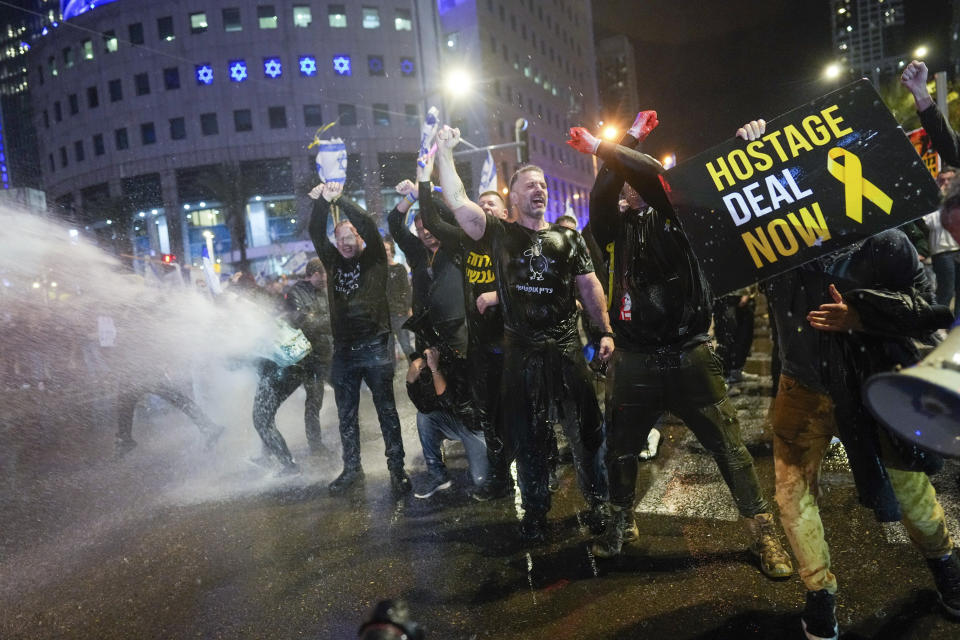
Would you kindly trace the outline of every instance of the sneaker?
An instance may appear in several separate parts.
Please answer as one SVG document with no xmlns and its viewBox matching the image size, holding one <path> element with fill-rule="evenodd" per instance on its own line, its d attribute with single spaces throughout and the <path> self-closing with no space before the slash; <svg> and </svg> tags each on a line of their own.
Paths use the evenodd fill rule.
<svg viewBox="0 0 960 640">
<path fill-rule="evenodd" d="M 328 489 L 331 494 L 339 494 L 345 492 L 349 489 L 363 482 L 364 478 L 364 473 L 361 467 L 346 467 L 337 478 L 328 485 Z"/>
<path fill-rule="evenodd" d="M 515 491 L 513 484 L 509 482 L 500 482 L 489 480 L 476 489 L 470 494 L 473 499 L 479 502 L 484 502 L 503 498 L 514 495 Z"/>
<path fill-rule="evenodd" d="M 520 533 L 521 543 L 525 546 L 533 546 L 545 543 L 546 541 L 547 521 L 545 516 L 539 517 L 530 516 L 525 514 L 520 524 Z"/>
<path fill-rule="evenodd" d="M 805 636 L 808 640 L 838 640 L 838 624 L 835 616 L 836 602 L 836 596 L 824 590 L 818 591 L 808 591 L 806 595 L 806 606 L 800 619 Z"/>
<path fill-rule="evenodd" d="M 956 617 L 960 617 L 960 557 L 956 547 L 948 557 L 940 559 L 928 559 L 927 563 L 933 575 L 941 604 L 948 613 Z"/>
<path fill-rule="evenodd" d="M 448 490 L 452 486 L 452 482 L 444 468 L 433 470 L 428 470 L 427 479 L 424 483 L 422 488 L 413 494 L 416 499 L 425 499 L 430 497 L 440 491 Z"/>
<path fill-rule="evenodd" d="M 761 513 L 753 517 L 745 519 L 745 526 L 751 538 L 750 551 L 758 558 L 761 571 L 768 577 L 774 579 L 782 579 L 791 576 L 794 571 L 791 559 L 779 540 L 773 515 L 769 513 Z"/>
<path fill-rule="evenodd" d="M 590 550 L 593 555 L 600 558 L 610 558 L 621 554 L 623 543 L 637 540 L 639 536 L 638 530 L 632 510 L 627 508 L 611 505 L 611 515 L 604 533 L 591 544 Z"/>
<path fill-rule="evenodd" d="M 410 492 L 412 488 L 411 482 L 403 467 L 398 467 L 390 469 L 390 478 L 391 488 L 394 493 L 401 494 Z"/>
<path fill-rule="evenodd" d="M 638 454 L 639 460 L 649 460 L 656 457 L 661 439 L 661 433 L 657 428 L 652 428 L 649 433 L 647 439 L 647 447 Z"/>
</svg>

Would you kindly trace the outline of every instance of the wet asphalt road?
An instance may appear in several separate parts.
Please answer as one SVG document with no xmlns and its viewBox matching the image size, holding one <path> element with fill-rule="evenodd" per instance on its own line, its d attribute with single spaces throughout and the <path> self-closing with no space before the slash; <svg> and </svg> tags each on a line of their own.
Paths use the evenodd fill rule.
<svg viewBox="0 0 960 640">
<path fill-rule="evenodd" d="M 805 590 L 798 578 L 772 583 L 754 567 L 731 500 L 712 461 L 679 423 L 666 423 L 660 456 L 642 466 L 638 486 L 640 540 L 616 561 L 594 560 L 578 521 L 584 505 L 568 465 L 550 515 L 550 542 L 527 552 L 517 542 L 517 507 L 512 499 L 479 505 L 467 496 L 469 477 L 459 444 L 447 449 L 455 488 L 428 500 L 391 498 L 373 409 L 366 396 L 363 403 L 365 486 L 347 497 L 329 497 L 325 485 L 340 471 L 332 394 L 329 390 L 323 418 L 332 455 L 319 458 L 299 457 L 305 469 L 300 477 L 279 479 L 243 461 L 257 449 L 242 401 L 228 435 L 211 453 L 203 452 L 193 427 L 158 404 L 140 412 L 136 435 L 141 445 L 118 464 L 109 462 L 110 428 L 81 424 L 62 396 L 21 393 L 13 404 L 26 416 L 42 405 L 48 418 L 44 425 L 24 420 L 7 428 L 3 464 L 0 534 L 0 638 L 351 638 L 377 599 L 405 597 L 430 638 L 671 638 L 801 638 L 799 619 Z M 957 639 L 960 626 L 940 615 L 932 580 L 900 525 L 880 526 L 855 501 L 853 486 L 841 455 L 827 461 L 821 507 L 841 588 L 838 616 L 845 638 Z M 763 485 L 772 497 L 774 464 L 761 425 L 769 398 L 749 393 L 734 398 Z M 954 531 L 958 531 L 960 466 L 954 462 L 934 480 Z M 303 450 L 301 391 L 281 411 L 278 422 L 296 453 Z M 416 486 L 424 467 L 410 407 L 400 402 L 409 470 Z"/>
</svg>

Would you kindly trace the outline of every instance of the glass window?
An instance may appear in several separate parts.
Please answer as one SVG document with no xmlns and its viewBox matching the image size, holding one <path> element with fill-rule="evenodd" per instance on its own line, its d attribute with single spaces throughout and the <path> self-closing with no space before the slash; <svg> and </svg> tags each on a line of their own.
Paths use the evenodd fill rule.
<svg viewBox="0 0 960 640">
<path fill-rule="evenodd" d="M 65 68 L 70 68 L 74 66 L 74 54 L 72 48 L 68 47 L 62 50 L 62 55 L 64 63 Z"/>
<path fill-rule="evenodd" d="M 293 23 L 295 27 L 304 28 L 309 27 L 312 22 L 312 14 L 310 6 L 300 5 L 295 5 L 293 8 Z"/>
<path fill-rule="evenodd" d="M 253 130 L 252 117 L 252 113 L 250 109 L 240 109 L 233 112 L 235 128 L 235 132 L 244 132 Z"/>
<path fill-rule="evenodd" d="M 75 158 L 77 162 L 82 162 L 85 158 L 85 152 L 83 143 L 82 139 L 74 142 L 74 146 Z"/>
<path fill-rule="evenodd" d="M 407 125 L 418 125 L 420 121 L 419 114 L 419 110 L 416 104 L 404 104 L 405 121 Z"/>
<path fill-rule="evenodd" d="M 374 124 L 381 126 L 389 126 L 390 122 L 389 105 L 382 103 L 374 103 L 372 108 Z"/>
<path fill-rule="evenodd" d="M 50 122 L 49 111 L 45 108 L 42 113 L 43 117 L 44 125 L 45 128 L 49 128 L 50 124 Z"/>
<path fill-rule="evenodd" d="M 55 56 L 48 56 L 48 71 L 51 77 L 55 77 L 58 75 L 57 62 Z"/>
<path fill-rule="evenodd" d="M 128 38 L 131 43 L 140 45 L 144 44 L 144 32 L 142 23 L 135 23 L 128 26 Z"/>
<path fill-rule="evenodd" d="M 94 150 L 96 156 L 100 156 L 105 154 L 105 146 L 103 136 L 102 134 L 96 134 L 92 137 Z"/>
<path fill-rule="evenodd" d="M 328 6 L 328 23 L 331 28 L 346 28 L 347 26 L 346 6 L 342 4 L 332 4 Z"/>
<path fill-rule="evenodd" d="M 95 85 L 91 87 L 88 87 L 86 91 L 87 95 L 88 108 L 95 108 L 99 106 L 99 96 L 98 89 Z"/>
<path fill-rule="evenodd" d="M 395 26 L 395 31 L 412 31 L 412 22 L 410 10 L 404 9 L 396 9 Z"/>
<path fill-rule="evenodd" d="M 141 73 L 134 76 L 135 82 L 135 91 L 138 96 L 150 94 L 149 78 L 147 73 Z"/>
<path fill-rule="evenodd" d="M 459 43 L 459 32 L 453 32 L 446 35 L 445 42 L 446 47 L 451 50 L 457 50 Z"/>
<path fill-rule="evenodd" d="M 385 71 L 383 56 L 377 55 L 370 55 L 368 58 L 368 67 L 369 75 L 374 76 L 385 76 Z"/>
<path fill-rule="evenodd" d="M 217 113 L 204 113 L 200 115 L 201 127 L 201 131 L 204 136 L 217 135 L 219 132 L 217 117 Z"/>
<path fill-rule="evenodd" d="M 176 67 L 172 67 L 168 68 L 165 68 L 163 72 L 165 86 L 166 90 L 175 90 L 180 88 L 180 82 L 179 69 Z"/>
<path fill-rule="evenodd" d="M 126 150 L 129 146 L 128 136 L 126 128 L 122 128 L 115 130 L 115 146 L 117 150 Z"/>
<path fill-rule="evenodd" d="M 308 104 L 304 106 L 304 125 L 308 127 L 319 127 L 323 126 L 322 111 L 321 105 L 317 104 Z"/>
<path fill-rule="evenodd" d="M 93 43 L 91 39 L 87 39 L 82 41 L 81 46 L 82 55 L 84 59 L 89 60 L 93 59 L 94 57 Z"/>
<path fill-rule="evenodd" d="M 122 83 L 120 79 L 113 79 L 108 84 L 108 88 L 111 102 L 115 102 L 119 101 L 123 99 Z"/>
<path fill-rule="evenodd" d="M 356 109 L 355 105 L 349 104 L 338 104 L 338 117 L 340 125 L 349 126 L 355 126 L 357 123 Z"/>
<path fill-rule="evenodd" d="M 61 167 L 66 167 L 68 164 L 68 160 L 66 147 L 61 146 L 59 150 L 60 154 L 60 161 Z"/>
<path fill-rule="evenodd" d="M 58 101 L 54 101 L 54 117 L 56 122 L 62 122 L 62 114 L 61 103 Z"/>
<path fill-rule="evenodd" d="M 257 10 L 258 21 L 260 29 L 276 29 L 278 26 L 278 20 L 276 11 L 274 5 L 258 5 Z"/>
<path fill-rule="evenodd" d="M 158 36 L 161 41 L 171 41 L 175 39 L 173 19 L 171 16 L 165 16 L 157 19 L 158 31 Z"/>
<path fill-rule="evenodd" d="M 104 32 L 104 47 L 105 53 L 116 53 L 118 49 L 118 39 L 113 29 L 108 31 Z"/>
<path fill-rule="evenodd" d="M 51 152 L 48 156 L 50 171 L 53 172 L 55 171 L 55 164 L 54 157 L 52 153 Z"/>
<path fill-rule="evenodd" d="M 153 122 L 143 123 L 140 125 L 142 145 L 150 145 L 156 143 L 156 132 Z"/>
<path fill-rule="evenodd" d="M 169 120 L 170 134 L 170 138 L 173 140 L 180 140 L 186 138 L 186 134 L 185 117 L 176 117 Z"/>
<path fill-rule="evenodd" d="M 380 22 L 379 9 L 374 7 L 362 7 L 362 27 L 365 29 L 376 29 L 380 27 Z"/>
<path fill-rule="evenodd" d="M 71 115 L 76 115 L 79 111 L 79 103 L 77 94 L 69 94 L 68 99 L 69 111 Z"/>
<path fill-rule="evenodd" d="M 224 30 L 226 32 L 235 32 L 242 31 L 242 26 L 240 12 L 240 8 L 224 8 L 222 11 L 222 15 Z"/>
<path fill-rule="evenodd" d="M 274 106 L 268 108 L 268 116 L 269 124 L 271 129 L 282 129 L 287 127 L 287 120 L 284 106 Z"/>
<path fill-rule="evenodd" d="M 191 34 L 198 34 L 206 32 L 208 29 L 208 23 L 205 11 L 189 14 Z"/>
</svg>

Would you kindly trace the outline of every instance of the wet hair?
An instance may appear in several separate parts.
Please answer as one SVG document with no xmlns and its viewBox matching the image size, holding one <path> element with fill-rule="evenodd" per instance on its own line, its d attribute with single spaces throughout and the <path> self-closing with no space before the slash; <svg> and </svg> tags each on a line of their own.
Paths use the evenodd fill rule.
<svg viewBox="0 0 960 640">
<path fill-rule="evenodd" d="M 574 228 L 577 228 L 578 224 L 578 220 L 573 216 L 565 214 L 557 218 L 556 224 L 560 224 L 565 221 L 573 224 Z"/>
<path fill-rule="evenodd" d="M 502 205 L 506 205 L 503 195 L 499 192 L 495 190 L 489 190 L 484 192 L 479 195 L 478 199 L 489 195 L 496 196 L 500 201 Z"/>
<path fill-rule="evenodd" d="M 307 262 L 305 269 L 305 274 L 308 279 L 311 276 L 315 273 L 319 273 L 324 272 L 323 264 L 320 258 L 313 258 Z"/>
<path fill-rule="evenodd" d="M 948 211 L 960 208 L 960 179 L 954 179 L 949 182 L 945 193 L 941 202 L 941 211 Z"/>
<path fill-rule="evenodd" d="M 512 190 L 516 182 L 522 174 L 532 172 L 538 172 L 545 175 L 543 169 L 536 165 L 530 164 L 522 166 L 516 170 L 511 178 L 509 185 L 510 190 Z"/>
</svg>

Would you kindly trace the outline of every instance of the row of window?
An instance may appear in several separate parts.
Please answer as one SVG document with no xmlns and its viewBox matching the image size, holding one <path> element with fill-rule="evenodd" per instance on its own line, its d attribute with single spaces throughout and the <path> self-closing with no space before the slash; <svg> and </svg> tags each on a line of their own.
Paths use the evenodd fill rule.
<svg viewBox="0 0 960 640">
<path fill-rule="evenodd" d="M 73 68 L 77 58 L 91 61 L 95 56 L 94 40 L 89 38 L 81 41 L 78 52 L 72 47 L 62 48 L 61 58 L 64 68 Z M 257 22 L 260 29 L 274 29 L 279 27 L 279 18 L 274 5 L 257 5 Z M 241 8 L 225 8 L 221 10 L 222 27 L 225 32 L 238 32 L 243 30 Z M 348 24 L 346 4 L 330 4 L 327 11 L 328 23 L 331 28 L 346 28 Z M 174 20 L 172 16 L 157 18 L 157 36 L 159 41 L 167 42 L 175 40 Z M 292 25 L 304 29 L 313 23 L 312 8 L 307 5 L 294 5 Z M 377 29 L 381 27 L 379 7 L 363 6 L 361 10 L 361 24 L 364 29 Z M 207 12 L 197 12 L 189 14 L 190 34 L 204 34 L 209 28 Z M 412 31 L 411 10 L 397 8 L 395 12 L 394 27 L 396 31 Z M 142 46 L 146 41 L 143 23 L 128 24 L 127 31 L 128 43 Z M 116 31 L 108 30 L 103 33 L 103 53 L 108 54 L 118 52 L 120 43 Z M 57 76 L 59 72 L 57 56 L 49 56 L 47 70 L 50 76 Z M 42 67 L 38 67 L 39 81 L 43 84 L 44 76 Z"/>
<path fill-rule="evenodd" d="M 403 114 L 392 112 L 387 104 L 373 103 L 372 108 L 372 123 L 378 126 L 390 126 L 392 115 L 402 115 L 404 124 L 415 126 L 420 122 L 419 110 L 416 104 L 405 104 Z M 233 111 L 233 132 L 240 133 L 252 131 L 254 127 L 253 112 L 249 109 L 238 109 Z M 303 117 L 304 127 L 313 129 L 324 125 L 322 107 L 318 104 L 303 105 Z M 274 106 L 267 109 L 267 122 L 270 129 L 288 129 L 286 106 Z M 220 131 L 218 113 L 210 112 L 199 115 L 200 133 L 204 136 L 218 135 Z M 356 104 L 338 104 L 338 122 L 339 126 L 356 126 L 358 122 Z M 170 140 L 174 141 L 187 139 L 187 123 L 185 117 L 176 117 L 168 120 Z M 157 129 L 154 121 L 140 124 L 140 146 L 148 146 L 157 143 Z M 114 149 L 119 152 L 130 148 L 130 136 L 126 127 L 114 130 Z M 107 153 L 103 134 L 95 134 L 91 140 L 94 156 L 101 156 Z M 73 143 L 74 162 L 84 162 L 86 155 L 84 140 L 78 140 Z M 60 169 L 70 164 L 66 145 L 59 148 Z M 50 153 L 48 159 L 51 172 L 56 170 L 54 154 Z"/>
</svg>

